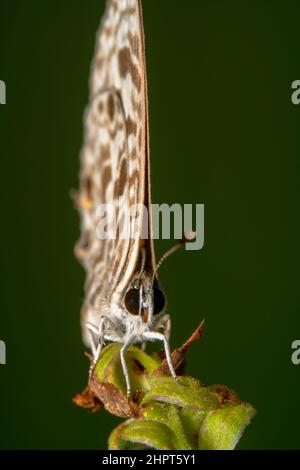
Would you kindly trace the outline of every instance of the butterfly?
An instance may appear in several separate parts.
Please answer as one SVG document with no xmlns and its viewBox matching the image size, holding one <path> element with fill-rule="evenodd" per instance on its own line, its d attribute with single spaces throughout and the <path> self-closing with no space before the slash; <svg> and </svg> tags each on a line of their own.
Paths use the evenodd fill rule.
<svg viewBox="0 0 300 470">
<path fill-rule="evenodd" d="M 108 342 L 121 342 L 120 357 L 126 382 L 127 394 L 130 395 L 130 382 L 124 352 L 132 344 L 158 340 L 163 343 L 167 362 L 172 376 L 176 377 L 170 354 L 169 339 L 171 322 L 166 310 L 166 297 L 158 278 L 158 268 L 168 252 L 157 265 L 155 257 L 152 235 L 152 219 L 151 210 L 147 211 L 146 221 L 142 210 L 136 210 L 129 219 L 125 207 L 151 207 L 148 110 L 147 85 L 141 0 L 109 0 L 96 40 L 96 49 L 92 65 L 90 81 L 90 101 L 84 117 L 84 140 L 81 156 L 80 187 L 77 200 L 81 219 L 81 236 L 75 251 L 86 272 L 85 297 L 81 314 L 82 333 L 85 345 L 92 350 L 93 356 L 91 371 L 99 359 L 103 346 Z M 118 223 L 126 219 L 134 236 L 103 238 L 97 236 L 97 208 L 104 204 L 115 204 Z M 148 227 L 149 237 L 142 238 L 145 223 Z"/>
</svg>

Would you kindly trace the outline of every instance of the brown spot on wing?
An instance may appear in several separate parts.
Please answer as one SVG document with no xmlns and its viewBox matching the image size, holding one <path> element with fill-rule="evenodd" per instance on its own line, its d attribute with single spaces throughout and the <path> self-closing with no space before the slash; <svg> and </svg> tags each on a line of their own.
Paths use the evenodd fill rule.
<svg viewBox="0 0 300 470">
<path fill-rule="evenodd" d="M 126 125 L 127 135 L 133 134 L 136 135 L 137 129 L 137 124 L 128 116 L 126 120 Z"/>
<path fill-rule="evenodd" d="M 140 128 L 138 138 L 138 145 L 140 151 L 142 147 L 142 131 Z"/>
<path fill-rule="evenodd" d="M 101 145 L 100 150 L 100 156 L 103 161 L 109 159 L 110 157 L 110 146 L 108 145 Z"/>
<path fill-rule="evenodd" d="M 99 101 L 98 105 L 98 109 L 99 113 L 102 113 L 104 109 L 103 102 L 101 101 Z"/>
<path fill-rule="evenodd" d="M 137 89 L 140 90 L 142 82 L 140 74 L 137 67 L 132 61 L 132 57 L 130 49 L 127 46 L 119 51 L 118 57 L 119 67 L 119 71 L 122 78 L 125 78 L 128 73 L 132 76 L 132 80 Z"/>
<path fill-rule="evenodd" d="M 133 54 L 139 57 L 139 39 L 137 34 L 133 34 L 129 33 L 128 37 L 130 45 L 132 49 Z"/>
<path fill-rule="evenodd" d="M 113 121 L 115 112 L 115 106 L 114 99 L 112 95 L 113 94 L 109 94 L 109 96 L 107 102 L 107 107 L 109 118 L 112 122 Z"/>
<path fill-rule="evenodd" d="M 118 197 L 123 195 L 124 191 L 127 181 L 127 163 L 125 159 L 123 159 L 121 163 L 121 167 L 118 179 L 115 186 L 114 195 L 115 198 L 119 198 Z"/>
<path fill-rule="evenodd" d="M 135 186 L 137 181 L 138 181 L 138 172 L 136 169 L 132 174 L 129 179 L 129 187 Z"/>
<path fill-rule="evenodd" d="M 132 97 L 132 106 L 134 110 L 138 115 L 141 120 L 142 118 L 142 106 L 140 102 L 136 101 L 135 100 L 133 96 Z"/>
<path fill-rule="evenodd" d="M 112 174 L 110 164 L 103 169 L 102 178 L 102 187 L 104 192 L 103 196 L 105 195 L 105 191 L 107 187 L 111 180 L 112 176 Z M 103 199 L 105 199 L 104 196 Z"/>
<path fill-rule="evenodd" d="M 127 163 L 125 159 L 123 159 L 121 166 L 120 174 L 119 178 L 119 182 L 120 188 L 119 186 L 120 192 L 120 194 L 123 194 L 124 190 L 127 180 Z"/>
<path fill-rule="evenodd" d="M 114 245 L 114 240 L 112 239 L 110 239 L 108 243 L 108 249 L 111 253 L 113 251 Z"/>
<path fill-rule="evenodd" d="M 89 199 L 93 198 L 92 197 L 93 185 L 92 180 L 90 175 L 85 175 L 83 178 L 83 185 L 86 193 L 86 197 Z"/>
<path fill-rule="evenodd" d="M 98 70 L 102 68 L 104 64 L 104 59 L 101 55 L 99 58 L 98 56 L 96 63 L 96 67 Z"/>
<path fill-rule="evenodd" d="M 107 25 L 104 29 L 103 27 L 103 32 L 107 37 L 111 36 L 113 32 L 112 27 L 108 26 Z"/>
</svg>

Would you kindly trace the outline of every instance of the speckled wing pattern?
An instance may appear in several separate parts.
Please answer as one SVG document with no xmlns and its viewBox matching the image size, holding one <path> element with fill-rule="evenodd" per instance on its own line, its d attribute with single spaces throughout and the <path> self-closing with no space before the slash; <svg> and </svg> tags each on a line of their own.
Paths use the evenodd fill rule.
<svg viewBox="0 0 300 470">
<path fill-rule="evenodd" d="M 138 212 L 131 222 L 134 226 L 136 235 L 134 239 L 120 239 L 100 240 L 96 234 L 97 222 L 97 206 L 104 203 L 114 203 L 120 196 L 129 205 L 144 203 L 148 205 L 150 201 L 150 189 L 147 101 L 147 87 L 141 5 L 140 0 L 108 0 L 105 15 L 96 38 L 96 49 L 90 77 L 90 103 L 85 114 L 84 142 L 81 154 L 80 190 L 77 198 L 81 221 L 81 237 L 76 246 L 76 254 L 86 271 L 85 299 L 82 311 L 82 324 L 84 340 L 89 343 L 85 325 L 87 321 L 93 321 L 93 312 L 97 313 L 104 303 L 109 304 L 112 294 L 117 291 L 121 297 L 131 277 L 135 271 L 139 255 L 140 239 L 139 235 L 142 229 L 142 214 Z M 147 245 L 152 264 L 155 264 L 152 240 Z M 120 221 L 124 213 L 120 205 L 117 215 Z"/>
</svg>

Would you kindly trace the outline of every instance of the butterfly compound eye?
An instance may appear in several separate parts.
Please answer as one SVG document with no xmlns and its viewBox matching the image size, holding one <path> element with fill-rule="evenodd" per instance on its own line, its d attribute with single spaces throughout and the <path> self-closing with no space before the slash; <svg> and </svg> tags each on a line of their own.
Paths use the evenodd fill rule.
<svg viewBox="0 0 300 470">
<path fill-rule="evenodd" d="M 132 315 L 137 315 L 139 314 L 140 300 L 140 293 L 138 289 L 129 289 L 126 294 L 124 300 L 125 306 L 129 313 L 134 314 Z"/>
<path fill-rule="evenodd" d="M 162 291 L 158 287 L 154 287 L 153 291 L 154 305 L 154 312 L 153 310 L 154 315 L 158 314 L 164 309 L 165 305 L 165 297 Z"/>
</svg>

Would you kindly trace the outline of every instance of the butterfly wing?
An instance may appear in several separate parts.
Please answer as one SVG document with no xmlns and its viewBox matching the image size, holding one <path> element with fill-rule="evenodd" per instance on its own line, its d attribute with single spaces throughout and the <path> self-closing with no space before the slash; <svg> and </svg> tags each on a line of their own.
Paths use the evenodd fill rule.
<svg viewBox="0 0 300 470">
<path fill-rule="evenodd" d="M 139 255 L 143 216 L 139 210 L 130 222 L 134 229 L 135 237 L 127 239 L 99 239 L 97 232 L 98 219 L 97 210 L 100 204 L 114 204 L 120 196 L 131 207 L 137 204 L 150 205 L 150 192 L 147 95 L 147 87 L 141 5 L 139 0 L 109 0 L 103 22 L 97 35 L 95 56 L 93 62 L 90 81 L 90 103 L 85 116 L 84 142 L 81 154 L 81 162 L 80 189 L 78 202 L 81 219 L 81 237 L 76 248 L 77 256 L 85 268 L 87 275 L 85 288 L 86 296 L 83 308 L 82 320 L 84 339 L 88 342 L 85 327 L 86 320 L 94 320 L 90 317 L 99 315 L 99 310 L 105 302 L 109 303 L 112 293 L 118 290 L 121 296 L 135 269 Z M 154 264 L 154 255 L 151 234 L 152 225 L 149 221 L 150 239 L 148 245 L 150 264 Z M 118 221 L 122 218 L 123 207 L 119 206 Z M 126 212 L 123 216 L 128 217 Z"/>
</svg>

